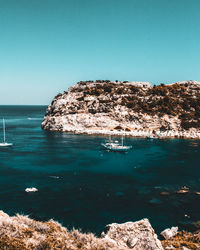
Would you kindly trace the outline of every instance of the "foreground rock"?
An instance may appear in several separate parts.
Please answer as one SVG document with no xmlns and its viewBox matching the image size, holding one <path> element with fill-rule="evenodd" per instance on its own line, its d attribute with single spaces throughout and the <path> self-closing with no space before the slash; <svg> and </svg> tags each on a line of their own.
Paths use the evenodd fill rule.
<svg viewBox="0 0 200 250">
<path fill-rule="evenodd" d="M 140 250 L 145 249 L 152 250 L 156 249 L 159 250 L 163 250 L 163 248 L 148 220 L 144 219 L 137 222 L 129 222 L 121 224 L 114 223 L 107 226 L 106 225 L 107 232 L 106 236 L 111 239 L 117 242 L 118 248 L 119 249 L 128 249 L 130 248 L 136 250 Z"/>
<path fill-rule="evenodd" d="M 98 238 L 91 233 L 87 234 L 84 234 L 76 230 L 69 231 L 58 223 L 52 220 L 45 222 L 39 222 L 31 219 L 26 216 L 17 215 L 10 218 L 4 211 L 0 211 L 0 249 L 70 249 L 86 249 L 90 250 L 94 249 L 98 250 L 103 249 L 107 250 L 112 249 L 116 249 L 152 250 L 163 250 L 162 246 L 148 220 L 146 219 L 134 223 L 130 222 L 122 224 L 117 224 L 115 223 L 107 226 L 107 233 L 103 234 L 102 238 Z"/>
<path fill-rule="evenodd" d="M 168 249 L 189 250 L 199 250 L 200 248 L 200 231 L 198 231 L 193 233 L 182 231 L 183 232 L 179 232 L 177 235 L 166 240 L 163 240 L 162 242 L 163 248 L 167 250 Z"/>
<path fill-rule="evenodd" d="M 178 231 L 178 227 L 173 227 L 170 229 L 171 228 L 166 229 L 160 233 L 161 235 L 161 237 L 162 235 L 164 239 L 168 239 L 175 236 L 176 234 L 177 236 Z"/>
<path fill-rule="evenodd" d="M 121 82 L 117 81 L 113 82 L 99 80 L 95 82 L 92 81 L 80 82 L 71 87 L 68 91 L 63 94 L 58 94 L 47 109 L 46 114 L 42 123 L 42 128 L 51 131 L 63 131 L 76 133 L 99 134 L 108 134 L 119 135 L 125 132 L 129 136 L 133 136 L 142 137 L 151 136 L 163 138 L 171 138 L 175 137 L 182 138 L 200 138 L 200 82 L 192 81 L 179 82 L 169 85 L 162 84 L 158 86 L 153 86 L 147 82 Z"/>
<path fill-rule="evenodd" d="M 87 250 L 126 250 L 130 249 L 137 250 L 151 250 L 174 249 L 183 250 L 184 248 L 193 249 L 200 249 L 200 230 L 194 233 L 184 232 L 180 232 L 175 236 L 160 242 L 155 233 L 148 220 L 144 219 L 136 222 L 129 222 L 121 224 L 114 223 L 106 226 L 105 232 L 103 232 L 101 238 L 96 237 L 94 234 L 90 233 L 85 234 L 77 230 L 68 231 L 65 227 L 61 226 L 58 222 L 51 220 L 47 222 L 41 222 L 33 220 L 26 216 L 18 215 L 11 217 L 2 211 L 0 211 L 0 249 L 25 250 L 31 249 L 32 250 L 46 250 L 61 249 L 74 250 L 78 249 Z"/>
</svg>

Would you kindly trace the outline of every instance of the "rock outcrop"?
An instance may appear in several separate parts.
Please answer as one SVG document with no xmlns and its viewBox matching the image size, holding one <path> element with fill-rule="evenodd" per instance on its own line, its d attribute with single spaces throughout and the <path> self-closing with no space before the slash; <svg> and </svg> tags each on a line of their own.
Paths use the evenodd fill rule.
<svg viewBox="0 0 200 250">
<path fill-rule="evenodd" d="M 148 220 L 149 219 L 145 219 L 135 222 L 128 222 L 121 224 L 113 223 L 109 225 L 106 226 L 107 231 L 106 235 L 106 239 L 107 238 L 114 240 L 114 241 L 118 247 L 118 249 L 129 249 L 140 250 L 144 249 L 153 250 L 163 250 L 163 248 L 155 233 Z M 102 234 L 103 237 L 104 236 L 106 234 Z"/>
<path fill-rule="evenodd" d="M 193 249 L 200 249 L 200 231 L 198 231 L 191 233 L 183 231 L 168 239 L 160 241 L 155 233 L 148 220 L 144 219 L 136 222 L 129 222 L 121 224 L 113 223 L 106 226 L 105 231 L 101 235 L 101 237 L 97 237 L 91 233 L 86 234 L 74 229 L 70 231 L 54 220 L 50 220 L 46 222 L 39 222 L 22 215 L 10 216 L 2 211 L 0 211 L 0 249 L 25 250 L 37 250 L 41 249 L 50 250 L 61 249 L 76 250 L 78 249 L 87 250 L 155 250 L 172 249 L 183 250 L 184 248 Z"/>
<path fill-rule="evenodd" d="M 168 239 L 175 236 L 176 234 L 177 236 L 178 231 L 178 227 L 171 227 L 173 228 L 168 228 L 161 232 L 160 235 L 163 236 L 164 239 Z"/>
<path fill-rule="evenodd" d="M 0 211 L 0 249 L 52 249 L 67 249 L 71 250 L 80 249 L 90 250 L 95 249 L 117 250 L 118 249 L 124 250 L 128 249 L 141 250 L 163 250 L 162 246 L 148 220 L 146 219 L 133 223 L 131 222 L 120 224 L 115 223 L 107 226 L 108 232 L 98 239 L 93 233 L 85 234 L 75 230 L 69 231 L 58 223 L 52 220 L 45 222 L 39 222 L 31 219 L 27 216 L 18 215 L 10 217 L 2 211 Z"/>
<path fill-rule="evenodd" d="M 42 128 L 51 131 L 63 131 L 76 133 L 99 134 L 109 134 L 118 135 L 125 133 L 129 136 L 135 136 L 144 137 L 148 136 L 163 137 L 196 138 L 200 138 L 200 82 L 190 81 L 179 82 L 166 85 L 162 84 L 158 86 L 153 86 L 147 82 L 121 82 L 117 81 L 113 82 L 100 80 L 94 81 L 80 82 L 69 88 L 68 91 L 57 95 L 47 109 L 46 114 L 42 123 Z"/>
<path fill-rule="evenodd" d="M 192 232 L 194 233 L 183 231 L 182 231 L 175 235 L 175 236 L 168 239 L 162 241 L 162 245 L 165 250 L 177 250 L 175 249 L 182 250 L 199 250 L 200 248 L 200 231 Z"/>
</svg>

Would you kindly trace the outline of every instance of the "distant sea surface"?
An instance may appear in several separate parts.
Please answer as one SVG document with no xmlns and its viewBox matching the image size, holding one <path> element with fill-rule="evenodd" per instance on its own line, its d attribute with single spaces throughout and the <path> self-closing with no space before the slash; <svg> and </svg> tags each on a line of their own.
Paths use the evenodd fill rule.
<svg viewBox="0 0 200 250">
<path fill-rule="evenodd" d="M 200 191 L 200 141 L 190 140 L 151 140 L 131 138 L 126 138 L 125 143 L 134 147 L 127 153 L 106 152 L 101 145 L 105 138 L 101 136 L 95 136 L 77 135 L 66 133 L 42 131 L 41 124 L 46 108 L 45 106 L 0 106 L 0 118 L 6 118 L 6 133 L 7 141 L 14 144 L 12 148 L 0 148 L 0 209 L 11 215 L 18 213 L 28 215 L 32 218 L 42 220 L 55 219 L 70 229 L 74 227 L 80 228 L 85 232 L 91 231 L 97 234 L 103 231 L 105 225 L 114 222 L 120 223 L 148 218 L 157 233 L 169 226 L 177 226 L 181 229 L 192 222 L 199 220 L 200 196 L 193 192 Z M 175 194 L 183 186 L 188 186 L 191 191 L 186 194 Z M 35 193 L 25 193 L 26 187 L 36 187 L 39 191 Z M 2 125 L 0 120 L 0 133 L 2 133 Z M 166 194 L 161 196 L 161 192 L 169 192 Z"/>
</svg>

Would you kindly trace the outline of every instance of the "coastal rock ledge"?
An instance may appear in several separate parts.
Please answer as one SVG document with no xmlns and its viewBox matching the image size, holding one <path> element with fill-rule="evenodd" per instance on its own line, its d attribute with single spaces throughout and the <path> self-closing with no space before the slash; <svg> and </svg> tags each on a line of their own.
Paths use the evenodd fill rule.
<svg viewBox="0 0 200 250">
<path fill-rule="evenodd" d="M 94 234 L 90 233 L 85 234 L 77 230 L 68 231 L 66 228 L 62 227 L 59 223 L 52 220 L 45 222 L 34 221 L 27 216 L 18 215 L 11 217 L 2 211 L 0 211 L 0 249 L 31 249 L 36 250 L 41 249 L 63 249 L 74 250 L 78 249 L 87 250 L 124 250 L 128 249 L 139 250 L 163 250 L 163 248 L 148 220 L 144 219 L 137 222 L 130 222 L 119 224 L 114 223 L 107 226 L 106 229 L 107 232 L 102 234 L 101 238 L 96 237 Z"/>
<path fill-rule="evenodd" d="M 141 137 L 152 136 L 166 138 L 195 138 L 200 139 L 200 82 L 194 81 L 188 81 L 178 82 L 171 84 L 161 84 L 157 86 L 153 86 L 147 82 L 130 82 L 126 81 L 122 82 L 118 81 L 112 82 L 108 80 L 97 80 L 96 82 L 92 81 L 82 81 L 69 88 L 68 91 L 57 95 L 47 109 L 46 114 L 42 123 L 42 128 L 46 130 L 55 131 L 70 132 L 80 134 L 103 134 L 120 135 L 124 133 L 128 136 Z"/>
<path fill-rule="evenodd" d="M 200 250 L 200 230 L 192 233 L 183 231 L 177 233 L 176 235 L 160 241 L 154 231 L 148 219 L 144 219 L 136 222 L 128 222 L 120 224 L 114 223 L 107 225 L 104 231 L 99 238 L 92 233 L 84 233 L 79 230 L 74 229 L 70 231 L 57 222 L 51 219 L 51 220 L 44 222 L 37 221 L 23 215 L 10 216 L 2 211 L 0 211 L 0 249 L 4 250 L 8 249 L 17 250 L 52 250 L 56 249 L 71 250 L 76 250 L 78 249 L 85 250 L 161 250 L 173 249 L 182 250 L 187 249 Z"/>
</svg>

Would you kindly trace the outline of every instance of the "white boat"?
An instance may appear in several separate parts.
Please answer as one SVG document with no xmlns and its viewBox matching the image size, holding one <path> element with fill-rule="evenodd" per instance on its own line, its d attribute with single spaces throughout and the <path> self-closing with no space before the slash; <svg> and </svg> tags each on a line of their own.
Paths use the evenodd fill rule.
<svg viewBox="0 0 200 250">
<path fill-rule="evenodd" d="M 109 133 L 109 139 L 104 142 L 106 143 L 102 143 L 102 146 L 107 147 L 105 148 L 112 146 L 110 147 L 117 145 L 119 145 L 119 142 L 118 141 L 114 141 L 111 139 L 111 135 Z"/>
<path fill-rule="evenodd" d="M 6 142 L 5 128 L 5 121 L 3 117 L 3 141 L 4 142 L 0 143 L 0 147 L 9 147 L 13 145 L 14 144 Z"/>
<path fill-rule="evenodd" d="M 132 146 L 117 145 L 108 145 L 104 144 L 103 146 L 107 149 L 111 151 L 125 152 L 132 148 Z"/>
<path fill-rule="evenodd" d="M 121 144 L 118 143 L 118 141 L 114 142 L 113 143 L 111 139 L 109 142 L 105 143 L 102 144 L 102 146 L 111 151 L 124 152 L 125 152 L 132 148 L 132 146 L 128 146 L 124 145 L 123 140 L 123 135 L 122 133 Z"/>
<path fill-rule="evenodd" d="M 27 188 L 26 187 L 25 192 L 37 192 L 39 190 L 37 188 L 33 187 L 29 188 Z"/>
</svg>

